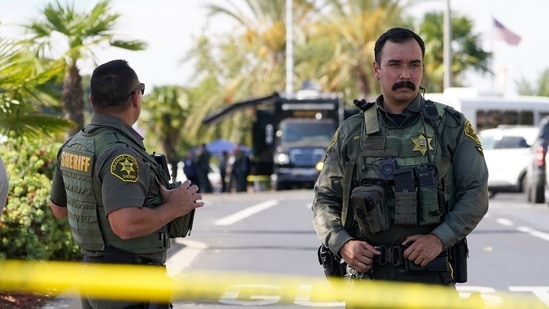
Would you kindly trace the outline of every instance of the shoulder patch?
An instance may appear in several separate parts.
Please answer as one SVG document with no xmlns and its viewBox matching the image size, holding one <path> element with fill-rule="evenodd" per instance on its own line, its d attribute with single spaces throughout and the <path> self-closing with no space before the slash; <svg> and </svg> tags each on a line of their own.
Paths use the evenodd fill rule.
<svg viewBox="0 0 549 309">
<path fill-rule="evenodd" d="M 472 125 L 468 119 L 465 120 L 464 134 L 473 140 L 477 146 L 477 150 L 478 148 L 481 153 L 482 151 L 482 146 L 480 140 L 473 127 L 472 126 Z"/>
<path fill-rule="evenodd" d="M 339 133 L 339 129 L 338 127 L 332 137 L 332 139 L 325 152 L 327 153 L 331 151 L 336 143 Z"/>
<path fill-rule="evenodd" d="M 127 154 L 123 154 L 118 156 L 112 161 L 110 170 L 111 174 L 125 182 L 137 182 L 139 174 L 139 169 L 137 161 L 132 155 Z"/>
</svg>

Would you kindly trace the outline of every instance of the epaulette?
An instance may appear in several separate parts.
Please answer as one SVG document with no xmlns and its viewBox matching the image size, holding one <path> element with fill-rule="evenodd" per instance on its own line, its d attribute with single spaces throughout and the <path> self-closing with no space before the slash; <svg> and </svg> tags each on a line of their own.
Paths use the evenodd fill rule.
<svg viewBox="0 0 549 309">
<path fill-rule="evenodd" d="M 452 116 L 458 123 L 461 122 L 463 115 L 463 114 L 456 110 L 452 107 L 450 106 L 446 106 L 445 108 L 446 112 Z"/>
<path fill-rule="evenodd" d="M 359 100 L 355 99 L 353 102 L 353 104 L 359 108 L 360 110 L 365 111 L 371 107 L 375 105 L 375 102 L 368 102 L 364 99 Z"/>
</svg>

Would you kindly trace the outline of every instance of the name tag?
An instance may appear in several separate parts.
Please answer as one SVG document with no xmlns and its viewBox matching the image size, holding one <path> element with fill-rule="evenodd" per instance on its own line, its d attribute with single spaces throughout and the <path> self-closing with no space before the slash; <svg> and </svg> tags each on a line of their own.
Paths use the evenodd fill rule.
<svg viewBox="0 0 549 309">
<path fill-rule="evenodd" d="M 93 155 L 90 153 L 81 152 L 70 149 L 65 149 L 61 152 L 60 163 L 60 170 L 65 171 L 73 172 L 85 175 L 91 176 L 91 174 L 93 163 Z"/>
</svg>

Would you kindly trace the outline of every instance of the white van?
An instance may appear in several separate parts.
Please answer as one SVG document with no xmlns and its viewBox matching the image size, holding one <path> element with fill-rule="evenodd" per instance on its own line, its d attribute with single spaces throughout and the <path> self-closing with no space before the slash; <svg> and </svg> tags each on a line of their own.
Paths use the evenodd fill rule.
<svg viewBox="0 0 549 309">
<path fill-rule="evenodd" d="M 484 129 L 495 128 L 501 125 L 537 125 L 544 116 L 549 114 L 549 97 L 531 96 L 508 96 L 482 95 L 472 88 L 448 88 L 442 93 L 425 93 L 425 99 L 430 100 L 448 105 L 461 112 L 467 117 L 477 132 Z"/>
</svg>

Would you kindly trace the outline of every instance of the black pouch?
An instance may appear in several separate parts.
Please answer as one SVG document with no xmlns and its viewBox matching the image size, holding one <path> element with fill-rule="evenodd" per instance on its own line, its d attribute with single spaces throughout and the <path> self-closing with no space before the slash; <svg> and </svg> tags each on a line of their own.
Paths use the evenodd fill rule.
<svg viewBox="0 0 549 309">
<path fill-rule="evenodd" d="M 168 231 L 170 238 L 186 237 L 190 235 L 192 228 L 194 219 L 195 209 L 194 209 L 184 216 L 177 218 L 168 223 Z"/>
<path fill-rule="evenodd" d="M 414 191 L 411 192 L 394 192 L 395 200 L 395 218 L 394 220 L 396 224 L 405 225 L 417 225 L 417 193 Z"/>
<path fill-rule="evenodd" d="M 106 263 L 119 264 L 133 264 L 135 260 L 135 254 L 126 251 L 121 249 L 110 246 L 105 247 L 105 259 Z"/>
<path fill-rule="evenodd" d="M 390 225 L 390 215 L 385 204 L 385 189 L 381 186 L 373 184 L 366 184 L 355 188 L 351 191 L 351 206 L 352 206 L 359 226 L 361 231 L 372 233 L 376 233 L 387 230 Z"/>
<path fill-rule="evenodd" d="M 327 278 L 340 277 L 344 277 L 346 270 L 346 263 L 337 257 L 330 249 L 323 245 L 320 245 L 317 252 L 319 264 L 322 265 L 325 274 Z"/>
</svg>

